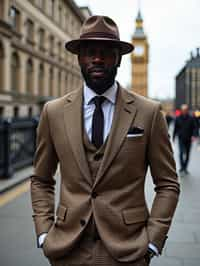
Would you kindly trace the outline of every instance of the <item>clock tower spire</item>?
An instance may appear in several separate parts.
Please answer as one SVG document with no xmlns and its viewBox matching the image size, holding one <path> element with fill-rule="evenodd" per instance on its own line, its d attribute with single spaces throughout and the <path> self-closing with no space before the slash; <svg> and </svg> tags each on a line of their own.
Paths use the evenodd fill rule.
<svg viewBox="0 0 200 266">
<path fill-rule="evenodd" d="M 148 53 L 149 47 L 147 39 L 147 37 L 145 34 L 143 27 L 143 20 L 140 9 L 139 8 L 137 16 L 135 21 L 136 25 L 135 31 L 132 38 L 132 42 L 135 47 L 135 48 L 131 56 L 132 66 L 132 90 L 137 93 L 141 95 L 146 96 L 148 95 Z"/>
</svg>

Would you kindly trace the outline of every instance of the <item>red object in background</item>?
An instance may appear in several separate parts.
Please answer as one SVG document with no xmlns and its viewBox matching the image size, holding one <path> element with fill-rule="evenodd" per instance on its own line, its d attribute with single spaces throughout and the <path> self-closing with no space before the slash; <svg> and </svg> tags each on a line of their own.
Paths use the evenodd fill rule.
<svg viewBox="0 0 200 266">
<path fill-rule="evenodd" d="M 175 115 L 176 117 L 180 116 L 181 112 L 181 110 L 180 109 L 176 109 L 175 111 Z"/>
</svg>

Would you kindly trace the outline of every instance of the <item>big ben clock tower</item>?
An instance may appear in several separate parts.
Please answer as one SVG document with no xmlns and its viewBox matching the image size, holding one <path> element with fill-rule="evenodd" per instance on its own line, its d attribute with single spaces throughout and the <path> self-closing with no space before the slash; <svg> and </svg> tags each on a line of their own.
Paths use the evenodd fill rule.
<svg viewBox="0 0 200 266">
<path fill-rule="evenodd" d="M 132 42 L 135 47 L 135 48 L 131 56 L 132 66 L 132 90 L 137 93 L 144 96 L 148 96 L 148 51 L 149 47 L 146 35 L 145 34 L 143 28 L 143 20 L 140 12 L 139 10 L 136 20 L 136 27 L 135 32 L 132 39 Z"/>
</svg>

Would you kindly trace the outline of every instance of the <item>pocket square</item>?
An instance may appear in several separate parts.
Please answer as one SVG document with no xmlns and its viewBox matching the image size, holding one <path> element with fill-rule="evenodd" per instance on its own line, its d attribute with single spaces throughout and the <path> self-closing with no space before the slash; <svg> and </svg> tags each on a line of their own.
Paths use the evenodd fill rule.
<svg viewBox="0 0 200 266">
<path fill-rule="evenodd" d="M 140 136 L 138 135 L 142 136 L 144 133 L 144 129 L 140 127 L 132 127 L 134 128 L 129 128 L 129 130 L 127 134 L 128 135 L 129 135 L 132 136 L 130 135 L 137 136 L 135 135 Z"/>
<path fill-rule="evenodd" d="M 127 138 L 134 138 L 143 136 L 143 134 L 127 134 Z"/>
</svg>

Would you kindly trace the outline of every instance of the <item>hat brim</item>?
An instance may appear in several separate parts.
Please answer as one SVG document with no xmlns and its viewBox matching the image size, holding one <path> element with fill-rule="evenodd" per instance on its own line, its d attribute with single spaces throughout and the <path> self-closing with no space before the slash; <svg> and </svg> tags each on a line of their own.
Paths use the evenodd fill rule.
<svg viewBox="0 0 200 266">
<path fill-rule="evenodd" d="M 67 50 L 74 54 L 79 54 L 80 48 L 80 44 L 85 42 L 88 41 L 102 41 L 112 43 L 119 47 L 120 49 L 120 54 L 122 55 L 127 54 L 133 51 L 134 50 L 134 46 L 130 43 L 122 41 L 109 39 L 107 38 L 82 38 L 84 39 L 79 39 L 70 41 L 65 43 L 65 46 L 66 50 Z"/>
</svg>

